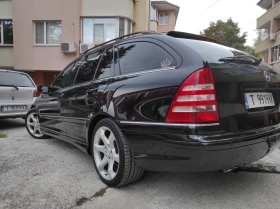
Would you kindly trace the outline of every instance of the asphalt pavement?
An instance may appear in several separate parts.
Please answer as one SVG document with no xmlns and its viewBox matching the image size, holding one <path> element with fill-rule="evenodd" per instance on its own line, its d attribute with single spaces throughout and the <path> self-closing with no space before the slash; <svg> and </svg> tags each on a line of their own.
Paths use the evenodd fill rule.
<svg viewBox="0 0 280 209">
<path fill-rule="evenodd" d="M 65 142 L 54 139 L 48 139 L 40 140 L 31 138 L 25 129 L 23 119 L 1 119 L 0 125 L 0 209 L 6 209 L 23 208 L 34 209 L 71 208 L 93 209 L 104 208 L 121 209 L 146 208 L 167 208 L 210 209 L 229 208 L 280 209 L 280 174 L 277 173 L 280 168 L 280 148 L 269 156 L 253 164 L 258 170 L 249 168 L 244 171 L 232 172 L 225 174 L 221 172 L 193 173 L 176 173 L 146 172 L 142 179 L 135 183 L 121 188 L 108 188 L 99 179 L 93 165 L 92 158 L 73 146 Z"/>
</svg>

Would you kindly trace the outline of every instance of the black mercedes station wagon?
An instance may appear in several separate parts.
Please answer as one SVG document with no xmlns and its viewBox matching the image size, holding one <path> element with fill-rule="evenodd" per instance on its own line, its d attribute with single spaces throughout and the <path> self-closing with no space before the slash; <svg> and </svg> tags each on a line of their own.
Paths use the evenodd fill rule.
<svg viewBox="0 0 280 209">
<path fill-rule="evenodd" d="M 54 137 L 71 143 L 92 156 L 95 168 L 103 182 L 110 186 L 119 187 L 138 180 L 142 175 L 144 170 L 156 171 L 187 172 L 228 170 L 237 166 L 254 162 L 270 153 L 280 145 L 280 75 L 278 71 L 257 58 L 238 50 L 224 46 L 214 40 L 191 34 L 172 31 L 164 34 L 145 32 L 140 32 L 112 40 L 87 51 L 67 66 L 50 86 L 39 86 L 38 91 L 49 97 L 41 102 L 37 102 L 35 108 L 29 112 L 26 118 L 26 126 L 29 133 L 36 138 Z"/>
</svg>

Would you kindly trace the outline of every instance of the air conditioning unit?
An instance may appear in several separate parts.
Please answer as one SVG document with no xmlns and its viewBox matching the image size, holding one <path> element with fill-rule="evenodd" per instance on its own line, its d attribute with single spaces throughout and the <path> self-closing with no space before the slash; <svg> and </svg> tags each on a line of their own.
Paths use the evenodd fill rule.
<svg viewBox="0 0 280 209">
<path fill-rule="evenodd" d="M 96 45 L 92 44 L 80 44 L 80 53 L 83 53 L 89 49 L 94 47 Z"/>
<path fill-rule="evenodd" d="M 77 48 L 76 50 L 76 44 L 74 43 L 62 43 L 60 44 L 61 48 L 61 52 L 66 53 L 76 53 Z"/>
<path fill-rule="evenodd" d="M 276 40 L 276 33 L 273 33 L 269 35 L 269 40 Z"/>
</svg>

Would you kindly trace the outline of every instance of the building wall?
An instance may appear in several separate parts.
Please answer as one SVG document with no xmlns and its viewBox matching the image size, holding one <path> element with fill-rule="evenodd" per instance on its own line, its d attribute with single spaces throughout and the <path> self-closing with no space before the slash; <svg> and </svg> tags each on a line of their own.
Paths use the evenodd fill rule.
<svg viewBox="0 0 280 209">
<path fill-rule="evenodd" d="M 134 1 L 132 0 L 81 0 L 81 16 L 122 16 L 127 17 L 133 19 Z"/>
<path fill-rule="evenodd" d="M 264 40 L 256 44 L 255 49 L 256 53 L 262 53 L 264 56 L 264 60 L 268 63 L 269 63 L 275 67 L 280 70 L 280 62 L 278 61 L 271 63 L 271 49 L 272 47 L 280 45 L 280 32 L 279 34 L 280 28 L 280 19 L 278 19 L 278 18 L 280 14 L 280 0 L 272 0 L 272 7 L 267 10 L 264 14 L 257 19 L 257 29 L 264 29 L 267 34 L 277 33 L 276 40 Z"/>
<path fill-rule="evenodd" d="M 14 58 L 13 47 L 9 46 L 0 46 L 0 68 L 12 68 L 14 64 Z"/>
<path fill-rule="evenodd" d="M 271 33 L 278 33 L 276 32 L 280 31 L 280 19 L 273 19 L 271 22 Z M 280 11 L 279 12 L 280 14 Z"/>
<path fill-rule="evenodd" d="M 42 85 L 44 85 L 44 72 L 42 71 L 36 71 L 34 72 L 28 72 L 28 73 L 33 80 L 37 86 Z"/>
<path fill-rule="evenodd" d="M 56 20 L 62 20 L 62 42 L 73 42 L 72 23 L 74 24 L 75 43 L 79 49 L 80 31 L 80 0 L 47 0 L 49 1 L 41 0 L 13 0 L 13 6 L 12 4 L 13 13 L 14 35 L 14 68 L 18 70 L 43 70 L 60 71 L 72 60 L 79 55 L 66 55 L 62 53 L 59 46 L 34 46 L 34 21 L 43 20 L 49 21 Z"/>
<path fill-rule="evenodd" d="M 274 18 L 278 16 L 280 12 L 280 4 L 278 1 L 278 3 L 274 5 L 274 6 L 261 16 L 257 19 L 257 29 L 261 29 L 265 28 L 265 27 L 268 23 L 270 21 Z"/>
<path fill-rule="evenodd" d="M 148 0 L 139 0 L 141 1 L 136 1 L 134 4 L 134 19 L 136 23 L 135 24 L 133 27 L 133 32 L 141 31 L 145 30 L 149 30 L 150 14 L 150 1 Z"/>
<path fill-rule="evenodd" d="M 0 3 L 0 19 L 11 19 L 12 17 L 12 1 L 10 0 L 1 0 Z"/>
<path fill-rule="evenodd" d="M 13 47 L 11 46 L 4 45 L 0 45 L 0 67 L 4 68 L 9 67 L 7 68 L 12 68 L 14 64 Z M 12 19 L 12 1 L 10 0 L 3 0 L 1 1 L 0 2 L 0 20 L 5 19 Z"/>
<path fill-rule="evenodd" d="M 151 20 L 150 23 L 150 31 L 157 32 L 158 32 L 158 21 L 154 20 Z"/>
<path fill-rule="evenodd" d="M 160 10 L 159 9 L 158 14 L 164 13 L 168 13 L 169 15 L 169 21 L 168 25 L 159 25 L 158 23 L 158 30 L 156 31 L 160 32 L 164 32 L 173 31 L 175 27 L 176 21 L 175 15 L 175 11 Z"/>
</svg>

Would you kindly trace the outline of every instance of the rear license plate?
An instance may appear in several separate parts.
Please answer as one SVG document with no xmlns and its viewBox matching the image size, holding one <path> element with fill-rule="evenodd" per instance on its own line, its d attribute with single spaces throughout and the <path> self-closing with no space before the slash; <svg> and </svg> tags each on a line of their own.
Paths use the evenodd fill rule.
<svg viewBox="0 0 280 209">
<path fill-rule="evenodd" d="M 244 96 L 246 109 L 256 108 L 263 107 L 275 106 L 275 104 L 272 93 L 266 92 L 256 92 L 252 93 L 244 93 Z"/>
<path fill-rule="evenodd" d="M 23 105 L 21 106 L 1 106 L 1 111 L 4 112 L 12 112 L 25 111 L 27 107 Z"/>
</svg>

